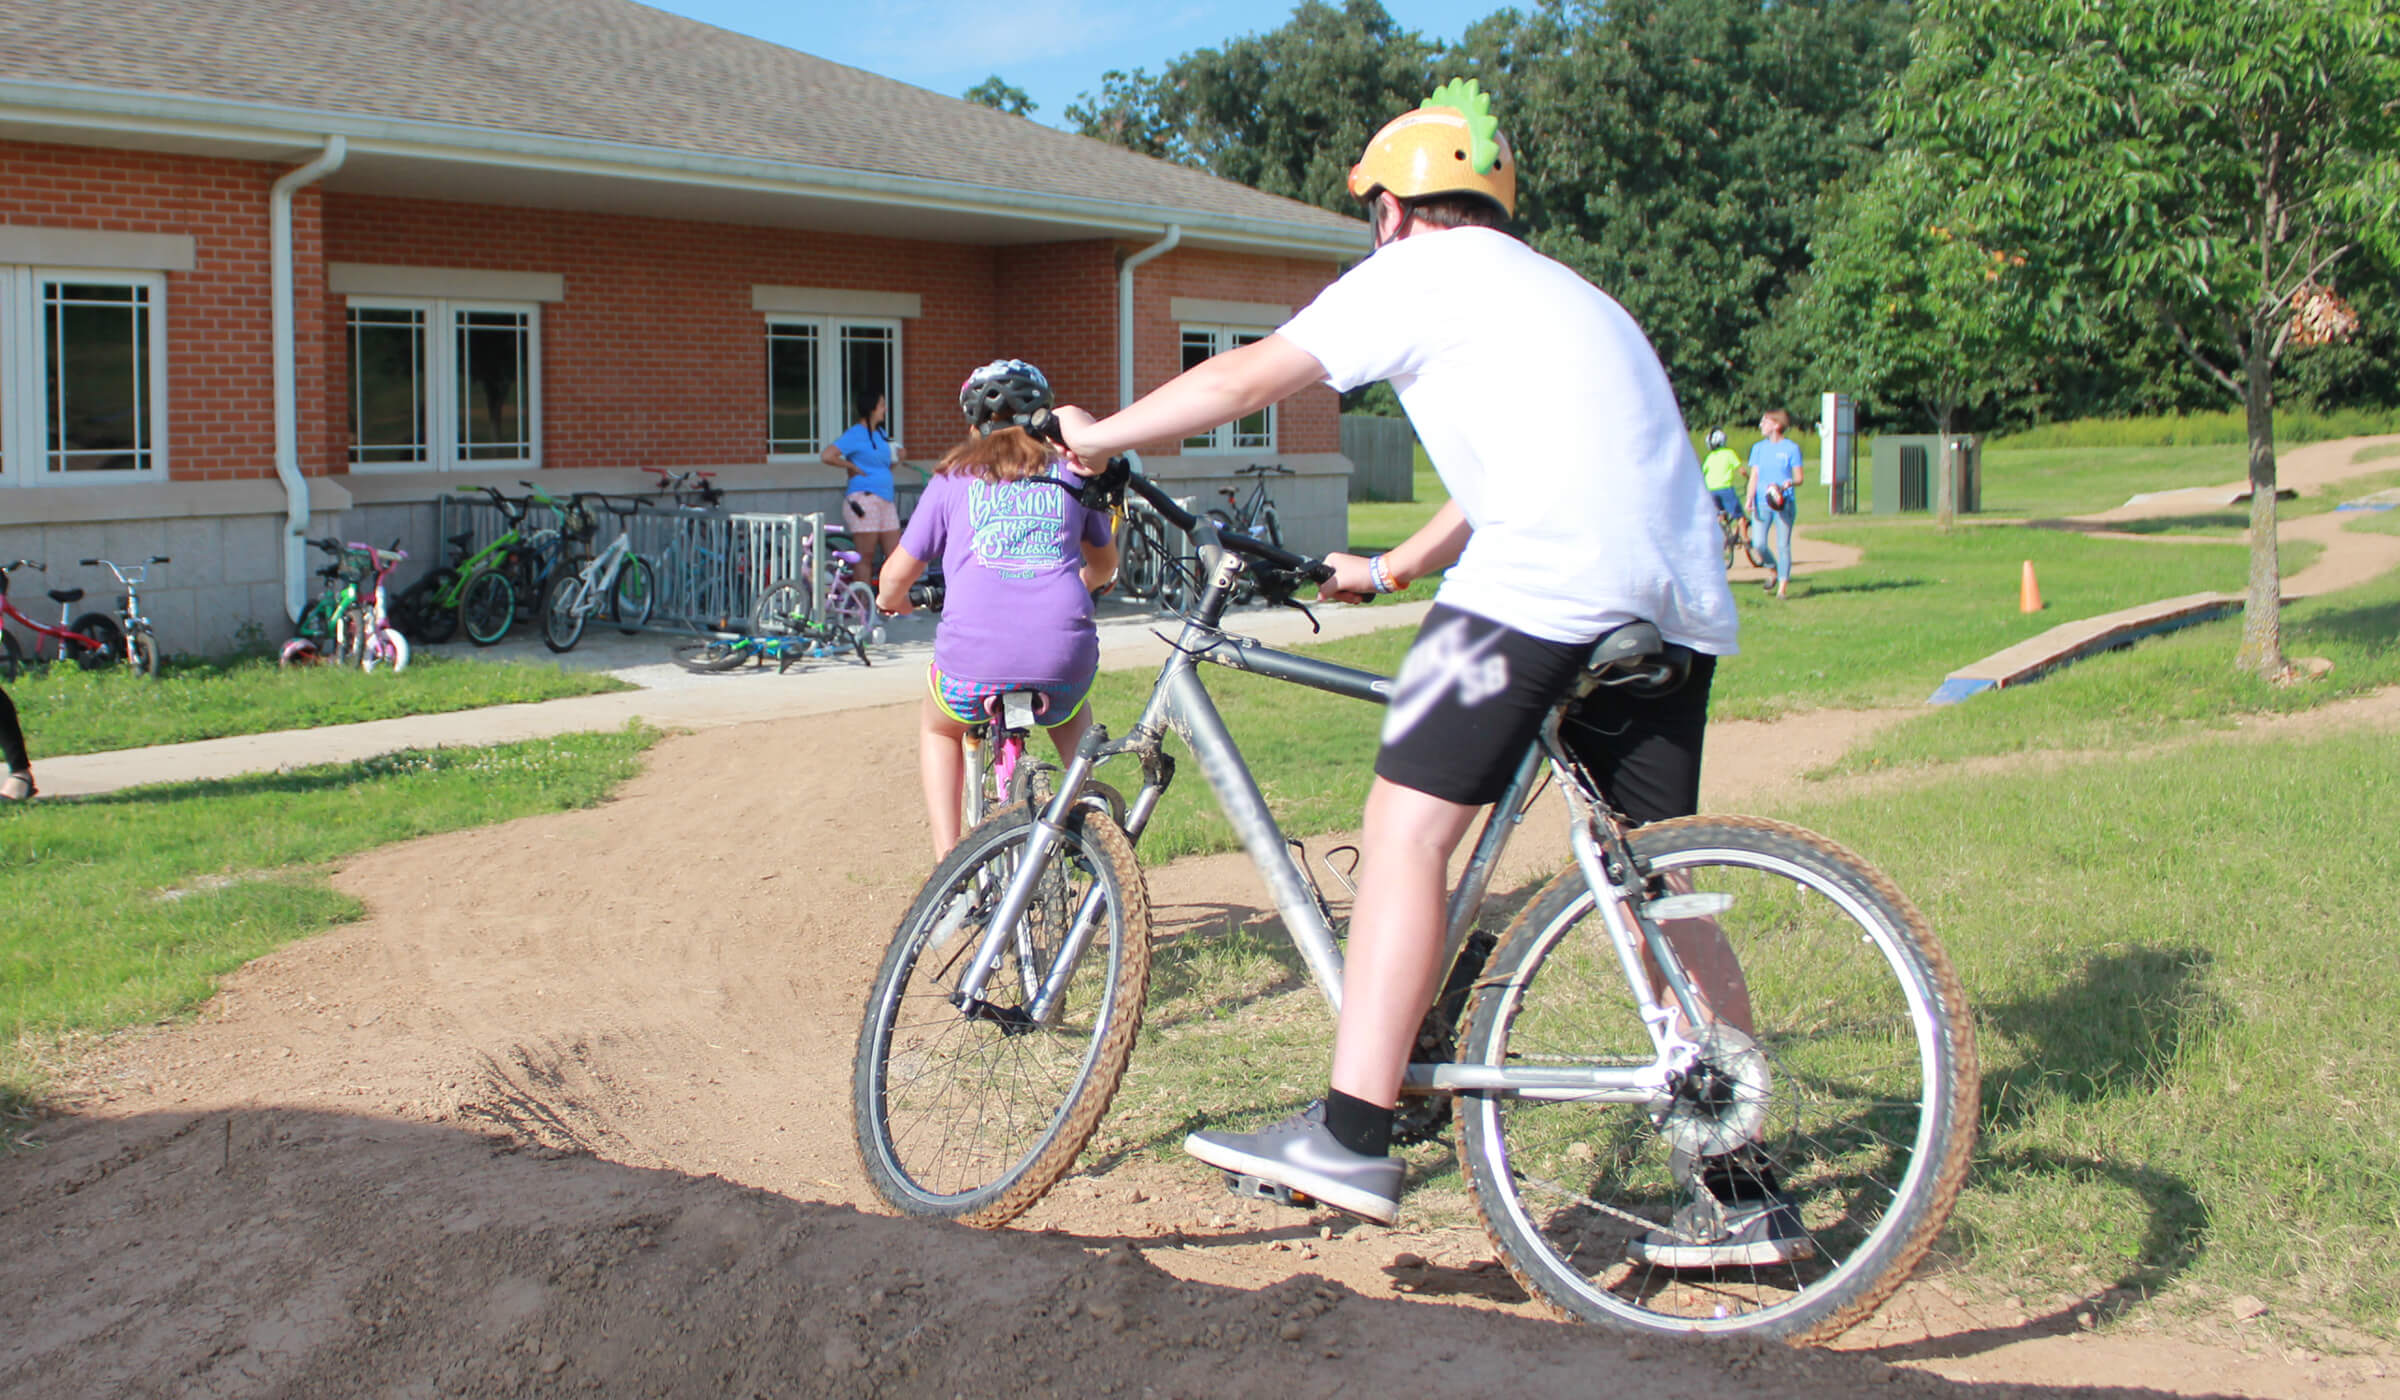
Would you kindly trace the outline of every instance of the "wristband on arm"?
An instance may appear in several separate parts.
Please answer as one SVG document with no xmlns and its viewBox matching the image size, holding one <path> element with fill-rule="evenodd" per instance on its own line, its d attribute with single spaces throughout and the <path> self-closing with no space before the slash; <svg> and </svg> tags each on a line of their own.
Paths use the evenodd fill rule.
<svg viewBox="0 0 2400 1400">
<path fill-rule="evenodd" d="M 1379 553 L 1369 559 L 1370 576 L 1376 591 L 1381 594 L 1389 594 L 1399 591 L 1400 587 L 1389 570 L 1386 562 L 1387 556 Z"/>
</svg>

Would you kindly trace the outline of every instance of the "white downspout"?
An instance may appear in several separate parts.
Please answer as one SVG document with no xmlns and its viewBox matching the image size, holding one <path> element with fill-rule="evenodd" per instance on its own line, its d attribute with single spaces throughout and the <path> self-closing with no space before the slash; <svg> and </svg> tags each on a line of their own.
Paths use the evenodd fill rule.
<svg viewBox="0 0 2400 1400">
<path fill-rule="evenodd" d="M 1162 240 L 1129 256 L 1120 267 L 1118 290 L 1118 352 L 1119 386 L 1117 408 L 1120 412 L 1134 401 L 1134 270 L 1140 265 L 1171 251 L 1179 245 L 1182 232 L 1180 224 L 1169 224 Z"/>
<path fill-rule="evenodd" d="M 346 137 L 331 134 L 320 157 L 279 177 L 272 186 L 270 205 L 271 261 L 272 368 L 276 474 L 287 492 L 287 527 L 283 553 L 287 616 L 296 622 L 308 603 L 306 541 L 310 513 L 308 485 L 299 467 L 297 440 L 295 316 L 291 205 L 293 192 L 340 168 L 346 158 Z"/>
</svg>

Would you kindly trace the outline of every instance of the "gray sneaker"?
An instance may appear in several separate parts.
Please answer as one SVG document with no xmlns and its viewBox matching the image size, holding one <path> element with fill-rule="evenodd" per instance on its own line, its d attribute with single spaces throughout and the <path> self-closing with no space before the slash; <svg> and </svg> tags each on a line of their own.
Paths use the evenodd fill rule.
<svg viewBox="0 0 2400 1400">
<path fill-rule="evenodd" d="M 1226 1172 L 1297 1193 L 1380 1224 L 1390 1224 L 1397 1218 L 1397 1203 L 1404 1177 L 1404 1165 L 1398 1158 L 1369 1156 L 1351 1151 L 1335 1140 L 1327 1127 L 1322 1100 L 1256 1133 L 1199 1132 L 1188 1135 L 1183 1145 L 1189 1154 Z"/>
<path fill-rule="evenodd" d="M 1675 1213 L 1670 1229 L 1655 1229 L 1628 1245 L 1628 1255 L 1633 1261 L 1670 1269 L 1703 1270 L 1777 1265 L 1813 1257 L 1817 1252 L 1800 1219 L 1795 1199 L 1788 1193 L 1781 1192 L 1761 1200 L 1726 1202 L 1706 1197 L 1689 1202 Z"/>
</svg>

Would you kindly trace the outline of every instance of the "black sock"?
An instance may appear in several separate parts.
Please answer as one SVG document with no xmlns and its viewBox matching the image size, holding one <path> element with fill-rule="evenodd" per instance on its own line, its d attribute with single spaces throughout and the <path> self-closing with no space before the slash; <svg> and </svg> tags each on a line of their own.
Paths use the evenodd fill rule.
<svg viewBox="0 0 2400 1400">
<path fill-rule="evenodd" d="M 1336 1142 L 1354 1152 L 1373 1157 L 1388 1157 L 1395 1111 L 1330 1088 L 1326 1100 L 1327 1127 Z"/>
</svg>

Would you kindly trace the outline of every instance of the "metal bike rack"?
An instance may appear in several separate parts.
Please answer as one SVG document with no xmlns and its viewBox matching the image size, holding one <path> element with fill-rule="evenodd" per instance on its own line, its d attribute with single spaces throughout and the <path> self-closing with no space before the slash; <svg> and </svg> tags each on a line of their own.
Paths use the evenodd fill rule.
<svg viewBox="0 0 2400 1400">
<path fill-rule="evenodd" d="M 647 631 L 698 634 L 719 630 L 720 625 L 745 628 L 765 588 L 811 569 L 824 552 L 810 547 L 823 534 L 822 516 L 732 512 L 659 504 L 624 519 L 634 552 L 650 564 L 659 595 Z M 507 531 L 506 516 L 486 498 L 446 493 L 439 501 L 438 526 L 444 550 L 452 536 L 466 533 L 471 555 Z M 561 524 L 557 509 L 530 505 L 525 522 L 527 533 Z M 618 515 L 596 506 L 602 532 L 612 535 Z"/>
</svg>

